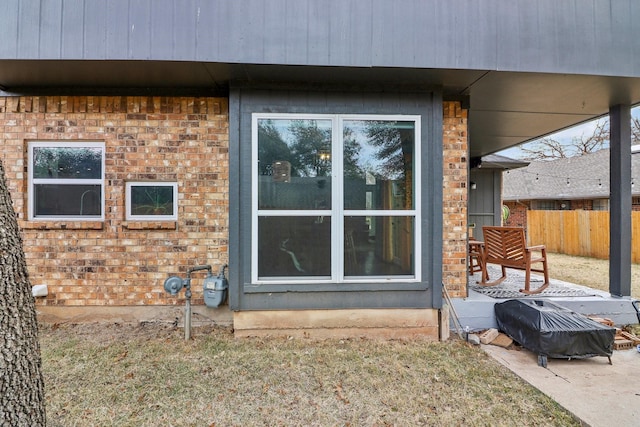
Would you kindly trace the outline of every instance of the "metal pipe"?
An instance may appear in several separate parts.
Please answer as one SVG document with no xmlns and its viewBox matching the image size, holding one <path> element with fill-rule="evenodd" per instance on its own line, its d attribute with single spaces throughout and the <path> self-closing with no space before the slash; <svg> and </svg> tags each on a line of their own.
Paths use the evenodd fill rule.
<svg viewBox="0 0 640 427">
<path fill-rule="evenodd" d="M 184 322 L 185 336 L 185 340 L 190 340 L 191 336 L 191 320 L 192 314 L 190 296 L 190 291 L 187 291 L 188 296 L 186 300 L 185 307 L 185 318 Z"/>
<path fill-rule="evenodd" d="M 191 298 L 192 294 L 191 289 L 191 273 L 196 272 L 194 271 L 208 270 L 211 275 L 211 265 L 201 265 L 188 269 L 187 274 L 187 278 L 185 281 L 185 295 L 186 299 L 185 306 L 185 318 L 184 322 L 185 336 L 185 340 L 189 340 L 191 337 L 192 311 L 191 306 Z"/>
</svg>

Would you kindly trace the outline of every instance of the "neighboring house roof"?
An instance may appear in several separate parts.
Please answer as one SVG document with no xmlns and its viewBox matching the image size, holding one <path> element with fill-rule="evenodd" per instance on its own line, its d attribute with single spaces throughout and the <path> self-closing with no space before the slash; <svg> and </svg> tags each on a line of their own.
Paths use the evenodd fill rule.
<svg viewBox="0 0 640 427">
<path fill-rule="evenodd" d="M 515 170 L 510 170 L 503 173 L 503 184 L 502 197 L 504 201 L 521 200 L 568 200 L 610 198 L 610 174 L 609 170 L 610 154 L 610 149 L 604 149 L 597 152 L 585 155 L 549 161 L 533 161 L 527 167 Z M 640 152 L 632 152 L 632 195 L 640 195 Z"/>
</svg>

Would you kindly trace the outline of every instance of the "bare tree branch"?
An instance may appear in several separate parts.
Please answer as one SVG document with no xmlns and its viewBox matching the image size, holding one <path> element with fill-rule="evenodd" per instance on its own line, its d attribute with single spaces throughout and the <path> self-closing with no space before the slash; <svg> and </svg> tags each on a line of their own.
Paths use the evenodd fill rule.
<svg viewBox="0 0 640 427">
<path fill-rule="evenodd" d="M 569 157 L 567 151 L 567 147 L 558 141 L 550 138 L 544 138 L 529 145 L 529 144 L 521 146 L 520 149 L 524 154 L 524 158 L 527 160 L 549 160 Z"/>
<path fill-rule="evenodd" d="M 557 140 L 550 138 L 544 138 L 529 144 L 526 144 L 520 147 L 524 159 L 529 160 L 551 160 L 576 156 L 592 153 L 600 150 L 609 146 L 609 121 L 605 119 L 600 119 L 595 122 L 595 127 L 592 133 L 572 138 L 571 142 L 567 143 L 563 143 Z M 637 118 L 633 118 L 632 129 L 632 140 L 636 140 L 640 141 L 640 120 Z"/>
<path fill-rule="evenodd" d="M 631 136 L 632 144 L 640 144 L 640 116 L 638 117 L 633 117 L 632 115 L 631 132 Z"/>
<path fill-rule="evenodd" d="M 584 135 L 584 133 L 579 137 L 573 137 L 571 145 L 575 150 L 575 155 L 582 155 L 598 151 L 609 146 L 609 120 L 597 120 L 595 129 L 591 135 Z"/>
</svg>

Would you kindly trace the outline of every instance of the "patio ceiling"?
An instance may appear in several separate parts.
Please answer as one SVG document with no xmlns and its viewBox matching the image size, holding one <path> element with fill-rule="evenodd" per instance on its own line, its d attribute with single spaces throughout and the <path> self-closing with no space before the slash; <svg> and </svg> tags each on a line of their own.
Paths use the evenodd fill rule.
<svg viewBox="0 0 640 427">
<path fill-rule="evenodd" d="M 400 87 L 443 86 L 445 99 L 469 99 L 469 131 L 472 157 L 483 156 L 592 119 L 607 114 L 611 105 L 640 103 L 640 78 L 560 74 L 524 73 L 495 71 L 393 68 L 315 67 L 156 61 L 109 61 L 9 60 L 0 62 L 0 95 L 28 94 L 121 93 L 146 95 L 169 94 L 227 94 L 230 81 L 269 83 L 313 83 L 327 85 L 358 86 L 364 83 L 380 85 L 380 90 L 384 91 L 386 85 L 393 85 L 392 91 Z"/>
</svg>

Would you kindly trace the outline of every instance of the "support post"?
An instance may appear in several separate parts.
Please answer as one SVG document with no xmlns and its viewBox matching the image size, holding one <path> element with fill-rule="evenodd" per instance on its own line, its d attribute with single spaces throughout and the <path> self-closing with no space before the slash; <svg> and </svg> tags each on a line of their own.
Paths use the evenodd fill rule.
<svg viewBox="0 0 640 427">
<path fill-rule="evenodd" d="M 609 113 L 610 119 L 610 218 L 609 291 L 613 296 L 631 296 L 631 203 L 632 199 L 631 192 L 631 114 L 629 105 L 616 105 L 610 107 Z"/>
</svg>

